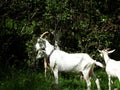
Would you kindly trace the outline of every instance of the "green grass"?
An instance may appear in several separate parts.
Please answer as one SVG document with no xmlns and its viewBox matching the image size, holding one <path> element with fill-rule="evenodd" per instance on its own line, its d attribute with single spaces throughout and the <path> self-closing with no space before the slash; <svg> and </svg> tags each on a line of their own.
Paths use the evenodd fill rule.
<svg viewBox="0 0 120 90">
<path fill-rule="evenodd" d="M 49 72 L 47 73 L 48 75 L 46 79 L 44 77 L 44 73 L 41 73 L 37 71 L 33 71 L 29 70 L 25 71 L 21 70 L 17 71 L 18 70 L 10 70 L 8 74 L 7 72 L 1 77 L 0 78 L 0 90 L 56 90 L 54 86 L 54 79 L 53 74 Z M 60 90 L 86 90 L 86 84 L 84 80 L 80 79 L 81 78 L 77 75 L 72 74 L 68 74 L 64 76 L 60 74 L 59 82 L 59 86 Z M 100 79 L 101 89 L 102 90 L 108 90 L 108 86 L 107 84 L 108 82 L 106 73 L 102 70 L 100 71 L 98 73 L 98 71 L 94 74 L 97 74 L 99 79 Z M 120 84 L 118 80 L 117 79 L 113 79 L 114 83 L 112 85 L 112 90 L 117 87 L 118 89 L 119 90 L 120 90 Z M 91 90 L 97 90 L 97 88 L 94 81 L 91 78 L 92 85 Z"/>
</svg>

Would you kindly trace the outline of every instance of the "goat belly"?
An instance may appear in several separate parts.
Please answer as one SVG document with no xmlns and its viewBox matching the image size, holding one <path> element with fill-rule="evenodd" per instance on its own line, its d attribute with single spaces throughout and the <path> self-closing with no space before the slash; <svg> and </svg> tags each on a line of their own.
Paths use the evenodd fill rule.
<svg viewBox="0 0 120 90">
<path fill-rule="evenodd" d="M 78 60 L 80 59 L 76 59 L 75 57 L 75 59 L 71 57 L 72 58 L 67 58 L 66 56 L 60 60 L 61 59 L 57 59 L 56 62 L 56 63 L 58 67 L 59 71 L 76 71 L 77 66 L 78 66 L 80 61 Z"/>
<path fill-rule="evenodd" d="M 66 65 L 58 65 L 58 69 L 59 71 L 70 72 L 76 72 L 77 71 L 76 66 Z"/>
</svg>

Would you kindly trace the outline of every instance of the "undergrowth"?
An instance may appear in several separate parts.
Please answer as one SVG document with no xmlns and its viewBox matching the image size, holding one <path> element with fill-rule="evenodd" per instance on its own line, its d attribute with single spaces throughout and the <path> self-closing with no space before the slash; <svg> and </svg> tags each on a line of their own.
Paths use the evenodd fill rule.
<svg viewBox="0 0 120 90">
<path fill-rule="evenodd" d="M 45 80 L 44 74 L 45 73 L 31 70 L 9 70 L 8 72 L 4 73 L 5 74 L 1 77 L 0 78 L 0 90 L 56 90 L 55 88 L 54 81 L 54 77 L 52 73 L 50 72 L 47 73 L 47 77 Z M 70 74 L 65 73 L 65 74 L 58 73 L 60 74 L 59 77 L 59 86 L 60 90 L 86 90 L 86 82 L 82 79 L 81 79 L 79 75 L 68 73 Z M 96 71 L 95 73 L 97 77 L 98 77 L 100 81 L 100 85 L 102 90 L 107 90 L 108 88 L 108 83 L 107 74 L 103 71 L 105 70 L 99 70 L 101 71 Z M 112 89 L 117 88 L 119 89 L 117 90 L 120 90 L 120 85 L 118 84 L 120 84 L 118 80 L 117 79 L 113 79 L 114 83 L 112 85 Z M 93 79 L 91 79 L 92 85 L 91 90 L 97 90 L 97 88 Z"/>
</svg>

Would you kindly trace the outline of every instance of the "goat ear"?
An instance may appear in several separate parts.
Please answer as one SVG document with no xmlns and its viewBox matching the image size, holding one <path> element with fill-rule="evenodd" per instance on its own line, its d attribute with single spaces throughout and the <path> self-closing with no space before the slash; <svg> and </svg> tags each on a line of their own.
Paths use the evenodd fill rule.
<svg viewBox="0 0 120 90">
<path fill-rule="evenodd" d="M 116 50 L 114 49 L 110 51 L 107 53 L 112 53 Z"/>
</svg>

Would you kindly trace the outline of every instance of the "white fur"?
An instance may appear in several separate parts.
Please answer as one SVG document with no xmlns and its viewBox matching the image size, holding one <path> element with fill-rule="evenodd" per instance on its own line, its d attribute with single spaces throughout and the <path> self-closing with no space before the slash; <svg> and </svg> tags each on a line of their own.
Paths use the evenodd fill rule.
<svg viewBox="0 0 120 90">
<path fill-rule="evenodd" d="M 59 71 L 70 72 L 74 72 L 78 73 L 82 72 L 82 73 L 87 84 L 87 89 L 90 90 L 91 85 L 90 78 L 90 77 L 94 77 L 93 78 L 95 81 L 97 85 L 98 90 L 100 90 L 99 80 L 95 77 L 93 69 L 94 69 L 94 66 L 95 64 L 101 67 L 103 67 L 103 65 L 101 63 L 94 60 L 86 53 L 68 53 L 58 49 L 57 50 L 55 49 L 54 51 L 54 46 L 49 43 L 46 39 L 41 39 L 41 38 L 37 41 L 41 41 L 41 43 L 36 42 L 38 43 L 36 43 L 36 48 L 37 50 L 41 50 L 42 42 L 42 41 L 45 42 L 45 49 L 44 53 L 45 52 L 48 57 L 49 55 L 50 65 L 50 66 L 54 74 L 55 80 L 55 82 L 58 86 L 58 73 Z"/>
<path fill-rule="evenodd" d="M 110 81 L 111 83 L 111 77 L 117 77 L 119 80 L 120 82 L 120 61 L 116 61 L 112 59 L 108 56 L 108 54 L 114 52 L 115 50 L 108 51 L 106 50 L 99 50 L 99 52 L 100 52 L 102 57 L 104 58 L 106 65 L 106 71 L 108 75 L 108 78 L 109 82 L 108 80 L 109 90 L 111 90 L 111 86 Z"/>
</svg>

